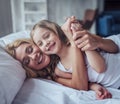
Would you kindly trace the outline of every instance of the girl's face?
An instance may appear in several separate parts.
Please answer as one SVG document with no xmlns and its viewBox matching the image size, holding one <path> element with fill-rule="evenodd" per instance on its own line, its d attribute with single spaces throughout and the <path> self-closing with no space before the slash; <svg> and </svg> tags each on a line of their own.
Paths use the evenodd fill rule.
<svg viewBox="0 0 120 104">
<path fill-rule="evenodd" d="M 43 28 L 37 28 L 34 32 L 33 41 L 34 39 L 34 41 L 41 50 L 45 53 L 50 55 L 51 54 L 58 54 L 60 52 L 61 48 L 62 47 L 61 42 L 58 36 L 56 36 L 58 35 L 53 32 L 47 29 Z"/>
<path fill-rule="evenodd" d="M 50 62 L 50 57 L 47 55 L 43 54 L 40 50 L 36 45 L 27 43 L 25 43 L 21 44 L 18 48 L 17 47 L 15 51 L 16 53 L 16 59 L 18 60 L 24 65 L 35 70 L 40 70 L 47 66 Z"/>
</svg>

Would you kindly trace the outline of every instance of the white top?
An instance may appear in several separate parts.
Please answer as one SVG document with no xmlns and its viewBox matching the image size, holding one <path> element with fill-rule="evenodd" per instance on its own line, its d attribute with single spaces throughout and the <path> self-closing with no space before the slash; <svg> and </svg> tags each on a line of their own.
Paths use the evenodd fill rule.
<svg viewBox="0 0 120 104">
<path fill-rule="evenodd" d="M 107 53 L 103 52 L 101 52 L 101 54 L 105 59 L 107 67 L 106 71 L 103 73 L 97 73 L 95 70 L 94 71 L 88 63 L 86 59 L 86 61 L 88 72 L 89 81 L 92 82 L 96 82 L 101 84 L 105 86 L 106 87 L 111 87 L 116 88 L 120 87 L 120 52 L 116 54 Z M 119 35 L 111 36 L 110 38 L 115 41 L 115 43 L 119 45 L 119 50 L 120 48 L 120 33 Z M 59 69 L 63 71 L 72 73 L 72 69 L 67 69 L 67 71 L 61 63 L 60 61 L 57 66 Z"/>
</svg>

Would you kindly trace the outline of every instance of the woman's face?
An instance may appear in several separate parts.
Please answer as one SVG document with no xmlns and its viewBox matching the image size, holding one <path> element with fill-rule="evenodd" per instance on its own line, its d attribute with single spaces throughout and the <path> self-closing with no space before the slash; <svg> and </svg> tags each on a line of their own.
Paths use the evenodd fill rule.
<svg viewBox="0 0 120 104">
<path fill-rule="evenodd" d="M 25 43 L 21 44 L 18 48 L 17 47 L 15 51 L 16 53 L 16 59 L 18 60 L 24 65 L 35 70 L 40 70 L 45 67 L 50 63 L 50 57 L 47 55 L 42 53 L 41 51 L 36 45 L 28 43 Z"/>
<path fill-rule="evenodd" d="M 36 31 L 35 29 L 33 39 L 34 41 L 41 50 L 45 53 L 50 55 L 51 54 L 58 54 L 60 52 L 61 48 L 62 47 L 61 42 L 57 34 L 54 33 L 54 32 L 44 28 L 36 28 Z"/>
</svg>

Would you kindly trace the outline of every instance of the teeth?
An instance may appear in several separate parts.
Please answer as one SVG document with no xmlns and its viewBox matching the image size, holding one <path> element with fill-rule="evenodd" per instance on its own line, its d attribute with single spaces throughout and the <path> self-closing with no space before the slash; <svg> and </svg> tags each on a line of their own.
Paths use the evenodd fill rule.
<svg viewBox="0 0 120 104">
<path fill-rule="evenodd" d="M 40 59 L 39 57 L 38 64 L 40 64 L 42 62 L 43 56 L 44 55 L 40 54 Z"/>
</svg>

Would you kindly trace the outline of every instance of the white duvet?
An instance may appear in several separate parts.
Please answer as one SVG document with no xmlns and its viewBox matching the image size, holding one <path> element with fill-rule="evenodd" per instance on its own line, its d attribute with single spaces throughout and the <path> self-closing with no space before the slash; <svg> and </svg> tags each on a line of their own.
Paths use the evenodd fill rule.
<svg viewBox="0 0 120 104">
<path fill-rule="evenodd" d="M 21 89 L 17 95 L 13 102 L 13 104 L 120 104 L 120 90 L 111 88 L 108 88 L 108 90 L 112 93 L 112 97 L 111 99 L 97 100 L 96 100 L 95 96 L 95 92 L 93 91 L 80 91 L 70 88 L 63 86 L 55 82 L 47 80 L 37 79 L 29 79 L 25 81 Z M 120 33 L 118 38 L 115 34 L 115 36 L 109 37 L 110 38 L 117 44 L 120 46 Z M 114 66 L 115 62 L 113 65 Z M 119 48 L 120 50 L 120 47 Z"/>
<path fill-rule="evenodd" d="M 27 80 L 26 80 L 23 86 L 13 102 L 13 104 L 120 104 L 120 90 L 114 89 L 109 88 L 108 90 L 112 93 L 113 97 L 112 99 L 97 100 L 95 99 L 95 95 L 94 91 L 81 91 L 75 90 L 71 88 L 66 87 L 52 81 L 39 79 L 29 79 Z"/>
<path fill-rule="evenodd" d="M 0 104 L 11 104 L 12 101 L 12 104 L 120 104 L 120 90 L 109 88 L 107 89 L 112 93 L 113 97 L 111 99 L 97 100 L 95 98 L 95 92 L 93 91 L 80 91 L 70 88 L 63 86 L 62 85 L 55 82 L 49 80 L 37 79 L 32 78 L 24 81 L 25 74 L 24 69 L 20 66 L 18 62 L 11 60 L 11 57 L 4 53 L 5 52 L 0 51 L 1 52 L 1 56 L 0 58 L 2 63 L 4 60 L 5 64 L 2 64 L 1 62 L 0 70 L 1 68 L 0 90 Z M 1 38 L 0 43 L 3 47 L 4 46 L 14 40 L 21 37 L 22 38 L 29 37 L 29 33 L 25 32 L 21 32 L 19 33 L 15 33 Z M 112 39 L 118 44 L 120 43 L 120 37 L 109 37 Z M 3 89 L 2 85 L 6 86 Z M 8 72 L 12 72 L 10 73 L 8 75 Z M 9 64 L 6 63 L 8 62 Z M 16 96 L 15 98 L 13 97 Z"/>
</svg>

